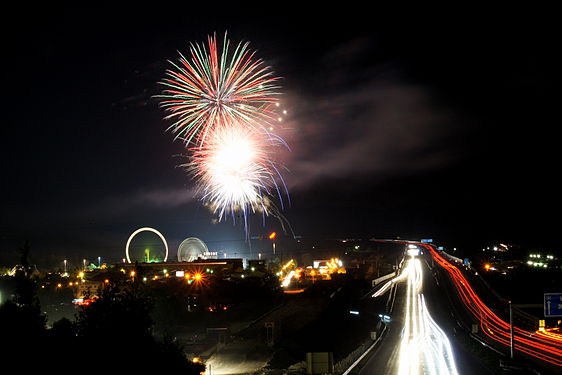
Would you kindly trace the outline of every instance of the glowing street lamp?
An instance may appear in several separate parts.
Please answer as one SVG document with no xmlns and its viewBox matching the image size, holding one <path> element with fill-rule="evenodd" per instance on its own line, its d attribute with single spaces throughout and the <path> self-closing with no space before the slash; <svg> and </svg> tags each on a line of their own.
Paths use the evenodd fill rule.
<svg viewBox="0 0 562 375">
<path fill-rule="evenodd" d="M 273 241 L 272 246 L 273 253 L 275 256 L 276 252 L 276 248 L 275 239 L 277 235 L 276 232 L 272 232 L 268 237 L 269 239 Z"/>
</svg>

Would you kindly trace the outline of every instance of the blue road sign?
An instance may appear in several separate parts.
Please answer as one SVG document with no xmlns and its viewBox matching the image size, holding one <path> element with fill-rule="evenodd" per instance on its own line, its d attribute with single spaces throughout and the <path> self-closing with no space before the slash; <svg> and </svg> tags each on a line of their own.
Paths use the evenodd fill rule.
<svg viewBox="0 0 562 375">
<path fill-rule="evenodd" d="M 433 239 L 421 239 L 421 242 L 424 243 L 432 243 L 433 241 Z"/>
<path fill-rule="evenodd" d="M 544 293 L 544 313 L 545 317 L 562 317 L 562 293 Z"/>
</svg>

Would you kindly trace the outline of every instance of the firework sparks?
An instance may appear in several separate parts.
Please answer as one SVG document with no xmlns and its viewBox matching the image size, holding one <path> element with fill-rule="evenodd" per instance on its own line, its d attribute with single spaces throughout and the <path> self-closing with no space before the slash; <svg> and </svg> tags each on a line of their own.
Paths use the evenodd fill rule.
<svg viewBox="0 0 562 375">
<path fill-rule="evenodd" d="M 161 84 L 165 86 L 163 93 L 156 97 L 161 100 L 160 105 L 169 113 L 166 118 L 174 121 L 170 127 L 176 138 L 184 141 L 192 159 L 186 166 L 195 180 L 202 200 L 221 220 L 229 213 L 233 218 L 240 212 L 247 228 L 247 214 L 259 212 L 265 217 L 271 215 L 279 219 L 284 229 L 286 220 L 273 202 L 276 195 L 283 209 L 282 191 L 288 196 L 286 186 L 274 161 L 273 150 L 280 145 L 288 147 L 282 138 L 272 133 L 276 125 L 284 119 L 278 115 L 279 108 L 277 78 L 267 66 L 248 49 L 248 43 L 241 43 L 232 48 L 226 34 L 220 49 L 215 35 L 208 38 L 207 44 L 190 44 L 190 58 L 181 55 L 177 63 L 171 62 L 174 68 L 167 71 Z"/>
<path fill-rule="evenodd" d="M 202 146 L 194 147 L 192 161 L 187 165 L 200 186 L 203 200 L 211 205 L 214 212 L 222 219 L 227 212 L 233 213 L 239 211 L 245 216 L 250 212 L 260 211 L 267 215 L 270 207 L 270 202 L 268 198 L 273 190 L 280 192 L 277 181 L 282 180 L 270 157 L 271 149 L 274 145 L 269 138 L 265 137 L 257 131 L 250 131 L 239 123 L 212 130 Z"/>
<path fill-rule="evenodd" d="M 179 63 L 171 62 L 176 70 L 167 70 L 165 79 L 160 83 L 167 87 L 160 96 L 161 106 L 170 113 L 165 118 L 175 120 L 169 129 L 188 144 L 192 141 L 200 146 L 213 128 L 235 123 L 251 128 L 260 127 L 267 128 L 278 119 L 273 111 L 278 103 L 277 78 L 261 59 L 254 59 L 255 53 L 248 49 L 249 43 L 241 43 L 232 49 L 229 41 L 225 36 L 220 52 L 218 45 L 216 35 L 208 38 L 207 48 L 204 44 L 191 44 L 190 49 L 191 59 L 180 54 Z"/>
</svg>

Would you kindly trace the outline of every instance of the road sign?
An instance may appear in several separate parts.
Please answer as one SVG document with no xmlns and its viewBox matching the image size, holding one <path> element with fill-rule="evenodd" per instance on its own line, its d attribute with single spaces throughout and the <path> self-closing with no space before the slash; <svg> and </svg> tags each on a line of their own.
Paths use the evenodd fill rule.
<svg viewBox="0 0 562 375">
<path fill-rule="evenodd" d="M 274 343 L 274 322 L 265 322 L 264 327 L 265 325 L 266 333 L 266 343 L 268 346 L 272 346 Z"/>
<path fill-rule="evenodd" d="M 311 375 L 318 374 L 334 374 L 333 356 L 333 352 L 307 352 L 306 355 L 307 369 L 306 373 Z"/>
<path fill-rule="evenodd" d="M 433 241 L 433 239 L 421 239 L 421 242 L 424 243 L 432 243 Z"/>
<path fill-rule="evenodd" d="M 562 317 L 562 293 L 544 293 L 544 317 Z"/>
</svg>

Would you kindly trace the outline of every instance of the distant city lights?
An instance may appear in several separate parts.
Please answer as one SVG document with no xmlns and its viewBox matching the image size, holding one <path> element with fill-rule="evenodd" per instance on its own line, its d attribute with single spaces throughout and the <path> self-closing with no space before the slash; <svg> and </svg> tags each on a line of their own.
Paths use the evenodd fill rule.
<svg viewBox="0 0 562 375">
<path fill-rule="evenodd" d="M 529 258 L 533 259 L 534 260 L 529 260 L 527 261 L 527 265 L 540 268 L 548 268 L 548 262 L 553 260 L 556 258 L 552 255 L 547 255 L 543 256 L 542 254 L 538 253 L 532 253 L 534 254 L 529 254 Z"/>
</svg>

